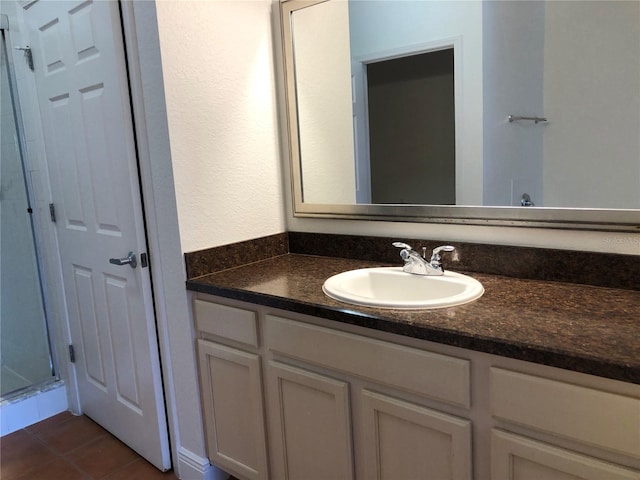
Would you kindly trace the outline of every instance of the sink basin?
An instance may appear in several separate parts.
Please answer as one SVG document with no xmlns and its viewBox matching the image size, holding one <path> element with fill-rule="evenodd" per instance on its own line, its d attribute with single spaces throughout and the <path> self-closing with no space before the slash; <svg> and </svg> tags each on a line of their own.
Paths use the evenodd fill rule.
<svg viewBox="0 0 640 480">
<path fill-rule="evenodd" d="M 483 295 L 484 289 L 481 283 L 473 278 L 456 272 L 446 271 L 443 276 L 428 276 L 416 275 L 404 272 L 402 267 L 382 267 L 378 268 L 369 268 L 347 271 L 328 278 L 323 285 L 323 290 L 328 296 L 337 300 L 353 304 L 382 308 L 405 309 L 431 309 L 461 305 L 476 300 Z"/>
</svg>

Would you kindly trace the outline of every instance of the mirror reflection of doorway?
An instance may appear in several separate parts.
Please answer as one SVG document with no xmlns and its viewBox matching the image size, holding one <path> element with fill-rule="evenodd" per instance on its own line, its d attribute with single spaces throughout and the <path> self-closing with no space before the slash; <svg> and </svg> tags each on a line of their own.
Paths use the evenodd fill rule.
<svg viewBox="0 0 640 480">
<path fill-rule="evenodd" d="M 452 205 L 456 204 L 455 183 L 455 120 L 454 81 L 454 48 L 446 49 L 402 57 L 367 64 L 368 113 L 371 185 L 371 202 L 378 204 L 413 204 Z"/>
</svg>

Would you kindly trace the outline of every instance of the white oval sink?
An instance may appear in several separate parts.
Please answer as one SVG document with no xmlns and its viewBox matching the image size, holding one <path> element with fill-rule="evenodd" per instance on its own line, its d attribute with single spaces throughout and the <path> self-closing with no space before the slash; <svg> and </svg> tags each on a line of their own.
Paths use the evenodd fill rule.
<svg viewBox="0 0 640 480">
<path fill-rule="evenodd" d="M 404 272 L 402 267 L 381 267 L 354 270 L 341 273 L 333 276 L 326 280 L 323 286 L 323 291 L 331 298 L 353 304 L 383 308 L 406 309 L 429 309 L 456 306 L 476 300 L 483 295 L 484 289 L 481 283 L 474 278 L 455 272 L 447 271 L 441 276 L 430 276 L 416 275 Z"/>
</svg>

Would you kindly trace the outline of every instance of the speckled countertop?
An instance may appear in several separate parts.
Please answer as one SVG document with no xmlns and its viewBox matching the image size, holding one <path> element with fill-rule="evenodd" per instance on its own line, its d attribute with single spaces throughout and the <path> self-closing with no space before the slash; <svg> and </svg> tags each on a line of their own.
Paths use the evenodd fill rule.
<svg viewBox="0 0 640 480">
<path fill-rule="evenodd" d="M 618 289 L 472 273 L 484 285 L 485 293 L 479 300 L 462 306 L 431 310 L 408 311 L 354 306 L 331 299 L 322 292 L 322 285 L 329 276 L 351 269 L 386 265 L 378 262 L 295 254 L 287 254 L 188 280 L 187 289 L 196 291 L 407 336 L 629 382 L 640 384 L 640 291 Z"/>
</svg>

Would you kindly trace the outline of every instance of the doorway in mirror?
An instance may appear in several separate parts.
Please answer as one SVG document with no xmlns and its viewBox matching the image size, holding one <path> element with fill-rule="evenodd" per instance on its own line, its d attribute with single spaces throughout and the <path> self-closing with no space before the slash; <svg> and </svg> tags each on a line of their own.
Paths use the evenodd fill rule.
<svg viewBox="0 0 640 480">
<path fill-rule="evenodd" d="M 366 78 L 371 189 L 371 199 L 366 203 L 385 204 L 411 204 L 456 205 L 455 148 L 454 48 L 427 52 L 364 64 L 366 68 Z"/>
</svg>

